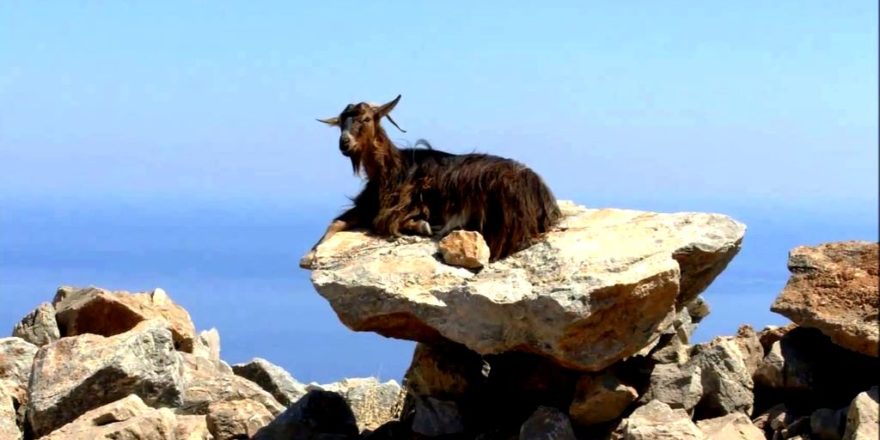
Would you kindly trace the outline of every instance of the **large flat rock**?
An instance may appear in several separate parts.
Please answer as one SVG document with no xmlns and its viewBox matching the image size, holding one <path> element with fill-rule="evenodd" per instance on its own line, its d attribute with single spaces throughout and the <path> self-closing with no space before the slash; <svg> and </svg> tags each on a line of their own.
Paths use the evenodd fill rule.
<svg viewBox="0 0 880 440">
<path fill-rule="evenodd" d="M 746 226 L 724 215 L 700 213 L 665 214 L 622 209 L 589 209 L 564 201 L 559 204 L 564 216 L 560 224 L 539 242 L 529 248 L 477 271 L 450 266 L 441 262 L 436 241 L 418 237 L 405 237 L 394 240 L 352 231 L 338 233 L 318 247 L 311 276 L 314 286 L 329 302 L 345 326 L 357 331 L 373 331 L 385 336 L 427 342 L 453 340 L 481 354 L 524 351 L 542 354 L 565 366 L 593 372 L 636 353 L 656 340 L 672 322 L 677 308 L 694 299 L 722 271 L 739 250 Z"/>
<path fill-rule="evenodd" d="M 878 324 L 878 305 L 880 298 L 878 291 L 878 254 L 880 247 L 877 242 L 855 241 L 822 244 L 815 247 L 800 246 L 790 252 L 788 266 L 792 274 L 782 292 L 771 307 L 772 311 L 782 314 L 801 326 L 817 328 L 830 337 L 832 341 L 848 349 L 877 358 L 880 341 L 880 328 Z"/>
</svg>

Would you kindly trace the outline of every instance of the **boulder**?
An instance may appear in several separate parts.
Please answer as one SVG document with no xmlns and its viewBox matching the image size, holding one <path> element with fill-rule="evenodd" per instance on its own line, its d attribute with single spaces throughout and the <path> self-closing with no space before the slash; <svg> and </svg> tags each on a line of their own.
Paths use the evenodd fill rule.
<svg viewBox="0 0 880 440">
<path fill-rule="evenodd" d="M 220 355 L 220 335 L 216 328 L 200 332 L 194 342 L 193 354 L 199 356 L 212 360 L 217 361 L 221 360 Z"/>
<path fill-rule="evenodd" d="M 440 240 L 438 246 L 444 262 L 449 265 L 462 267 L 470 269 L 479 269 L 489 264 L 490 250 L 484 239 L 480 233 L 473 231 L 457 230 L 451 232 Z"/>
<path fill-rule="evenodd" d="M 874 440 L 880 438 L 880 429 L 878 429 L 878 423 L 880 423 L 880 396 L 878 396 L 878 387 L 876 385 L 866 392 L 863 392 L 857 395 L 850 405 L 847 415 L 846 427 L 843 440 Z"/>
<path fill-rule="evenodd" d="M 474 395 L 484 385 L 488 371 L 481 356 L 457 344 L 431 344 L 417 343 L 412 360 L 404 379 L 409 392 L 415 395 L 426 396 L 431 396 L 443 399 L 459 399 L 469 395 Z"/>
<path fill-rule="evenodd" d="M 674 409 L 683 409 L 689 412 L 700 402 L 704 393 L 701 366 L 696 362 L 691 362 L 684 365 L 672 364 L 659 364 L 655 366 L 650 375 L 650 385 L 641 398 L 641 402 L 649 402 L 655 400 L 663 403 Z"/>
<path fill-rule="evenodd" d="M 307 393 L 306 386 L 296 380 L 286 371 L 282 368 L 262 358 L 255 358 L 246 363 L 238 364 L 232 366 L 234 373 L 257 384 L 264 390 L 268 392 L 281 404 L 286 407 L 294 403 Z"/>
<path fill-rule="evenodd" d="M 208 429 L 206 420 L 206 416 L 198 415 L 177 415 L 176 418 L 177 423 L 174 431 L 176 440 L 215 440 L 213 436 Z"/>
<path fill-rule="evenodd" d="M 174 338 L 175 349 L 186 352 L 192 352 L 194 347 L 195 329 L 187 311 L 180 306 L 173 303 L 164 290 L 157 288 L 151 292 L 139 293 L 131 293 L 124 291 L 112 292 L 101 288 L 91 287 L 80 289 L 66 287 L 59 290 L 55 300 L 56 316 L 61 336 L 72 336 L 84 334 L 95 334 L 105 336 L 111 336 L 123 333 L 133 328 L 140 322 L 151 319 L 162 319 L 168 322 L 168 326 Z"/>
<path fill-rule="evenodd" d="M 682 409 L 673 409 L 664 403 L 653 399 L 645 405 L 638 408 L 627 418 L 620 423 L 614 433 L 615 437 L 624 440 L 703 440 L 708 439 L 702 432 L 691 420 L 687 412 Z"/>
<path fill-rule="evenodd" d="M 268 425 L 258 431 L 253 440 L 309 440 L 313 439 L 332 440 L 354 439 L 359 435 L 355 417 L 344 398 L 337 393 L 318 389 L 313 389 L 278 416 Z"/>
<path fill-rule="evenodd" d="M 638 393 L 634 387 L 621 383 L 617 376 L 609 372 L 597 375 L 586 374 L 577 382 L 574 398 L 569 408 L 569 414 L 572 422 L 584 426 L 613 421 L 623 414 L 626 409 L 638 398 Z"/>
<path fill-rule="evenodd" d="M 336 392 L 344 398 L 355 416 L 360 431 L 367 430 L 373 430 L 387 422 L 397 418 L 395 409 L 399 407 L 398 402 L 402 396 L 401 387 L 396 381 L 392 380 L 382 383 L 375 378 L 349 378 L 335 383 L 309 386 L 309 389 L 319 388 L 327 391 Z"/>
<path fill-rule="evenodd" d="M 14 327 L 12 336 L 21 338 L 37 346 L 42 346 L 55 341 L 60 338 L 59 329 L 55 317 L 55 309 L 50 303 L 44 302 L 26 316 Z"/>
<path fill-rule="evenodd" d="M 224 363 L 185 353 L 179 353 L 182 363 L 184 389 L 183 394 L 183 401 L 177 412 L 181 414 L 198 415 L 206 415 L 212 402 L 243 400 L 247 399 L 255 401 L 263 405 L 273 416 L 282 412 L 284 408 L 271 394 L 265 391 L 257 384 L 235 374 Z"/>
<path fill-rule="evenodd" d="M 16 409 L 12 396 L 0 384 L 0 439 L 19 440 L 22 438 L 22 433 L 18 426 Z"/>
<path fill-rule="evenodd" d="M 526 420 L 521 427 L 519 434 L 519 440 L 575 440 L 576 438 L 569 418 L 561 411 L 551 407 L 541 406 Z"/>
<path fill-rule="evenodd" d="M 71 421 L 84 412 L 135 394 L 150 406 L 176 406 L 180 404 L 183 386 L 180 373 L 181 363 L 166 322 L 159 320 L 143 321 L 126 333 L 110 337 L 89 334 L 65 338 L 40 348 L 34 359 L 33 370 L 28 397 L 28 418 L 35 435 L 39 437 Z"/>
<path fill-rule="evenodd" d="M 0 338 L 0 386 L 13 400 L 16 406 L 24 406 L 27 402 L 27 391 L 32 369 L 33 361 L 38 349 L 38 347 L 18 337 Z"/>
<path fill-rule="evenodd" d="M 206 420 L 207 428 L 216 440 L 229 440 L 251 438 L 262 428 L 270 423 L 273 419 L 272 414 L 261 404 L 252 400 L 246 399 L 234 401 L 222 401 L 210 403 Z"/>
<path fill-rule="evenodd" d="M 707 439 L 716 440 L 765 440 L 765 436 L 761 429 L 752 424 L 748 417 L 741 413 L 732 413 L 717 418 L 701 420 L 697 422 L 697 426 L 703 433 Z"/>
<path fill-rule="evenodd" d="M 878 291 L 878 242 L 849 241 L 823 244 L 815 247 L 797 247 L 790 252 L 788 266 L 792 274 L 784 289 L 770 309 L 787 317 L 802 327 L 811 327 L 819 329 L 836 343 L 851 350 L 871 356 L 877 357 L 880 344 L 880 329 L 877 324 L 880 295 Z"/>
<path fill-rule="evenodd" d="M 74 420 L 45 436 L 41 440 L 78 440 L 113 439 L 163 440 L 178 440 L 175 436 L 176 419 L 173 411 L 167 408 L 156 409 L 148 406 L 136 395 L 132 394 L 122 399 L 86 412 Z"/>
<path fill-rule="evenodd" d="M 461 434 L 466 430 L 465 422 L 458 405 L 455 401 L 447 400 L 443 400 L 426 396 L 415 396 L 413 399 L 413 415 L 411 428 L 412 432 L 425 436 L 432 437 L 447 435 Z"/>
<path fill-rule="evenodd" d="M 485 267 L 478 273 L 441 263 L 436 257 L 437 243 L 428 238 L 408 236 L 393 240 L 354 230 L 336 234 L 317 247 L 310 277 L 319 293 L 328 300 L 343 324 L 356 331 L 373 331 L 386 336 L 426 342 L 449 340 L 457 342 L 482 355 L 521 350 L 546 356 L 569 368 L 596 372 L 653 344 L 675 318 L 676 310 L 691 302 L 720 273 L 739 250 L 746 227 L 724 215 L 696 213 L 663 214 L 619 209 L 590 209 L 560 201 L 563 217 L 560 223 L 533 246 Z"/>
</svg>

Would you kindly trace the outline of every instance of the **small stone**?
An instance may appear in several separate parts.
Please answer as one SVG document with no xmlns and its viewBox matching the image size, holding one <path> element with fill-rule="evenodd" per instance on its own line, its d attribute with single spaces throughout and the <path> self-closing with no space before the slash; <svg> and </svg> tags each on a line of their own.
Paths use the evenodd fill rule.
<svg viewBox="0 0 880 440">
<path fill-rule="evenodd" d="M 262 428 L 267 425 L 273 420 L 273 416 L 262 404 L 248 399 L 243 400 L 214 402 L 209 405 L 206 421 L 209 432 L 218 440 L 229 440 L 247 438 L 252 438 Z"/>
<path fill-rule="evenodd" d="M 522 424 L 519 434 L 519 440 L 575 440 L 576 438 L 569 418 L 563 412 L 551 407 L 541 406 Z"/>
<path fill-rule="evenodd" d="M 471 269 L 479 269 L 489 264 L 490 250 L 481 234 L 475 231 L 457 230 L 451 232 L 439 241 L 439 247 L 444 261 L 449 265 L 463 267 Z"/>
<path fill-rule="evenodd" d="M 765 440 L 765 436 L 761 429 L 755 426 L 744 413 L 732 413 L 727 415 L 711 419 L 701 420 L 697 422 L 697 426 L 709 440 Z"/>
<path fill-rule="evenodd" d="M 26 316 L 14 327 L 12 336 L 21 338 L 37 346 L 42 346 L 60 339 L 60 335 L 57 323 L 55 317 L 55 309 L 50 303 L 44 302 Z"/>
<path fill-rule="evenodd" d="M 615 420 L 639 397 L 635 388 L 621 383 L 615 375 L 610 373 L 606 373 L 596 376 L 586 374 L 577 383 L 574 397 L 569 410 L 571 421 L 577 424 L 586 426 Z"/>
<path fill-rule="evenodd" d="M 875 386 L 870 389 L 857 395 L 850 405 L 847 415 L 846 427 L 843 440 L 875 440 L 880 438 L 880 429 L 878 429 L 878 423 L 880 423 L 880 396 L 878 396 L 878 387 Z"/>
<path fill-rule="evenodd" d="M 247 379 L 257 384 L 264 390 L 268 392 L 280 403 L 286 407 L 294 403 L 307 393 L 306 386 L 296 380 L 286 371 L 282 368 L 262 358 L 255 358 L 247 363 L 233 365 L 232 368 L 236 375 Z"/>
</svg>

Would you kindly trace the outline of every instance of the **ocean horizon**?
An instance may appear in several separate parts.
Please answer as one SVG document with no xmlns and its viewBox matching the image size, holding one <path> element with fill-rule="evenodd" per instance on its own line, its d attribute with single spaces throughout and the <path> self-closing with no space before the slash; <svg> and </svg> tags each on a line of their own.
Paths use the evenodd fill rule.
<svg viewBox="0 0 880 440">
<path fill-rule="evenodd" d="M 348 377 L 372 376 L 400 381 L 411 359 L 414 343 L 350 330 L 341 324 L 328 304 L 311 286 L 308 271 L 298 268 L 298 261 L 342 206 L 326 202 L 302 205 L 290 202 L 216 201 L 147 201 L 111 199 L 83 203 L 71 200 L 6 199 L 0 205 L 0 328 L 11 334 L 12 326 L 41 302 L 50 301 L 59 285 L 96 286 L 113 290 L 148 291 L 161 286 L 178 303 L 189 311 L 198 331 L 217 327 L 221 337 L 221 358 L 233 365 L 258 356 L 280 365 L 302 382 L 328 383 Z M 781 325 L 789 321 L 768 309 L 788 278 L 787 252 L 795 246 L 842 240 L 877 240 L 876 203 L 788 206 L 764 202 L 691 203 L 679 201 L 639 201 L 616 205 L 572 197 L 578 203 L 593 207 L 620 207 L 668 212 L 701 210 L 729 215 L 748 227 L 741 251 L 703 295 L 713 311 L 697 328 L 693 342 L 705 342 L 716 336 L 733 334 L 742 323 L 759 329 L 766 325 Z"/>
</svg>

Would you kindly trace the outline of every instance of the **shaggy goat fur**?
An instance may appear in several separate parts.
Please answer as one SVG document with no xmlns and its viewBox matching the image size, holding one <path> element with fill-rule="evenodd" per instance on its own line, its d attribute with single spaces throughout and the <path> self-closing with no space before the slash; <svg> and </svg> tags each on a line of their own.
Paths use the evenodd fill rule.
<svg viewBox="0 0 880 440">
<path fill-rule="evenodd" d="M 519 162 L 487 154 L 454 154 L 432 149 L 428 142 L 418 141 L 428 149 L 411 148 L 399 149 L 392 144 L 380 124 L 381 118 L 386 117 L 396 126 L 389 113 L 399 100 L 401 96 L 381 106 L 364 103 L 348 105 L 339 116 L 320 121 L 341 128 L 339 148 L 342 154 L 350 158 L 353 171 L 366 175 L 366 186 L 353 200 L 353 206 L 335 219 L 306 259 L 313 258 L 315 247 L 337 232 L 357 227 L 369 228 L 378 235 L 397 236 L 403 234 L 444 235 L 454 229 L 461 228 L 481 232 L 490 249 L 490 260 L 495 261 L 525 248 L 554 225 L 561 215 L 554 196 L 539 175 Z"/>
</svg>

